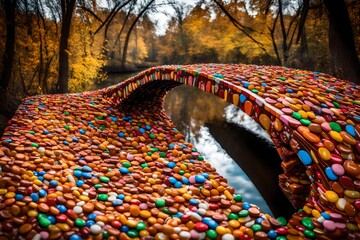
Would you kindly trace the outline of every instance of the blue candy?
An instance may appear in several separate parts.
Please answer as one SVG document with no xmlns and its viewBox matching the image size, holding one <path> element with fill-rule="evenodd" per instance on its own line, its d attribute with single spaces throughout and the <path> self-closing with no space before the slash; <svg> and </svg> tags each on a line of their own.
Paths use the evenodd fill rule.
<svg viewBox="0 0 360 240">
<path fill-rule="evenodd" d="M 252 206 L 247 202 L 243 202 L 243 207 L 246 211 L 247 210 Z"/>
<path fill-rule="evenodd" d="M 325 169 L 325 173 L 328 178 L 333 181 L 335 181 L 339 178 L 338 177 L 333 171 L 331 168 L 332 167 L 326 167 Z"/>
<path fill-rule="evenodd" d="M 95 221 L 91 220 L 89 220 L 86 222 L 86 226 L 90 228 L 91 226 L 95 224 Z"/>
<path fill-rule="evenodd" d="M 119 132 L 118 135 L 119 137 L 124 138 L 124 136 L 125 136 L 123 132 Z"/>
<path fill-rule="evenodd" d="M 92 168 L 88 166 L 83 166 L 83 169 L 81 169 L 85 172 L 91 172 L 92 170 Z"/>
<path fill-rule="evenodd" d="M 55 224 L 56 223 L 56 219 L 55 216 L 49 215 L 48 214 L 47 219 L 52 223 L 50 224 Z"/>
<path fill-rule="evenodd" d="M 129 171 L 127 168 L 123 167 L 122 168 L 121 166 L 120 171 L 122 174 L 126 174 L 130 172 Z"/>
<path fill-rule="evenodd" d="M 171 184 L 174 184 L 177 180 L 173 177 L 169 177 L 169 179 L 168 179 Z"/>
<path fill-rule="evenodd" d="M 76 234 L 72 234 L 69 239 L 70 240 L 82 240 L 81 236 L 80 236 Z"/>
<path fill-rule="evenodd" d="M 119 206 L 123 204 L 123 201 L 120 199 L 115 199 L 112 203 L 113 206 Z"/>
<path fill-rule="evenodd" d="M 123 232 L 127 233 L 129 231 L 129 227 L 125 225 L 123 225 L 120 229 L 121 232 Z"/>
<path fill-rule="evenodd" d="M 312 163 L 312 159 L 308 152 L 304 150 L 299 150 L 297 154 L 298 154 L 299 157 L 303 164 L 307 166 L 311 164 Z"/>
<path fill-rule="evenodd" d="M 78 178 L 82 176 L 83 174 L 84 173 L 80 170 L 74 170 L 74 176 Z"/>
<path fill-rule="evenodd" d="M 21 194 L 16 194 L 15 196 L 15 200 L 19 201 L 23 199 L 23 195 Z"/>
<path fill-rule="evenodd" d="M 206 179 L 203 175 L 196 175 L 195 178 L 196 182 L 199 183 L 204 183 Z"/>
<path fill-rule="evenodd" d="M 97 215 L 92 213 L 88 215 L 88 219 L 91 220 L 95 220 L 96 216 Z"/>
<path fill-rule="evenodd" d="M 58 185 L 58 181 L 54 180 L 52 180 L 51 179 L 50 184 L 52 187 L 57 187 Z"/>
<path fill-rule="evenodd" d="M 57 209 L 58 209 L 60 213 L 65 213 L 67 211 L 67 207 L 64 205 L 57 205 Z"/>
<path fill-rule="evenodd" d="M 181 188 L 182 187 L 182 183 L 180 181 L 176 181 L 174 185 L 175 188 Z"/>
<path fill-rule="evenodd" d="M 46 196 L 47 194 L 46 190 L 42 189 L 41 188 L 38 192 L 39 196 L 42 197 Z"/>
<path fill-rule="evenodd" d="M 169 162 L 167 165 L 167 167 L 172 168 L 174 168 L 176 165 L 177 164 L 173 162 Z"/>
<path fill-rule="evenodd" d="M 79 179 L 76 183 L 77 188 L 78 187 L 81 187 L 84 183 L 84 181 L 80 180 Z"/>
<path fill-rule="evenodd" d="M 204 217 L 202 220 L 202 222 L 206 224 L 209 228 L 214 229 L 218 226 L 218 223 L 213 219 L 209 217 Z"/>
<path fill-rule="evenodd" d="M 191 205 L 198 205 L 199 204 L 199 200 L 197 199 L 190 199 L 189 202 Z"/>
<path fill-rule="evenodd" d="M 37 202 L 39 199 L 39 198 L 38 194 L 34 193 L 31 193 L 30 196 L 31 197 L 33 202 Z"/>
<path fill-rule="evenodd" d="M 347 133 L 354 137 L 356 137 L 356 134 L 354 126 L 350 125 L 346 125 L 345 129 Z"/>
</svg>

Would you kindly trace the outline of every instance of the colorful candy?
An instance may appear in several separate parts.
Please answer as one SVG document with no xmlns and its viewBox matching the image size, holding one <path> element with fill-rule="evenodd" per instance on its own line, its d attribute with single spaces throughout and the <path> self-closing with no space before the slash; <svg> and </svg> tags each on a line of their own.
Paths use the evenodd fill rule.
<svg viewBox="0 0 360 240">
<path fill-rule="evenodd" d="M 149 69 L 122 83 L 102 90 L 77 94 L 34 96 L 24 100 L 4 133 L 0 147 L 0 236 L 12 239 L 56 239 L 62 236 L 66 239 L 223 239 L 355 239 L 360 238 L 360 188 L 359 177 L 360 135 L 359 86 L 320 73 L 270 66 L 211 64 L 157 67 Z M 163 95 L 180 84 L 187 84 L 213 94 L 237 106 L 257 121 L 270 135 L 282 159 L 281 165 L 285 172 L 279 176 L 279 183 L 285 194 L 294 206 L 300 209 L 288 220 L 282 217 L 274 218 L 264 213 L 256 206 L 244 201 L 206 161 L 173 125 L 162 108 Z"/>
</svg>

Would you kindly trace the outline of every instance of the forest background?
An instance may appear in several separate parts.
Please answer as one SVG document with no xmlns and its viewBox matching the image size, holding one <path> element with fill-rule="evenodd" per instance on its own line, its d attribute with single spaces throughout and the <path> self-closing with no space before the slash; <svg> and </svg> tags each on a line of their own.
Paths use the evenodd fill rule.
<svg viewBox="0 0 360 240">
<path fill-rule="evenodd" d="M 200 1 L 148 0 L 0 0 L 0 115 L 10 119 L 21 99 L 30 95 L 84 91 L 104 80 L 108 72 L 125 72 L 138 71 L 146 67 L 164 64 L 221 63 L 240 63 L 266 65 L 279 65 L 328 73 L 337 77 L 360 83 L 359 55 L 360 51 L 360 0 L 204 0 Z M 161 27 L 154 16 L 160 13 L 169 18 L 168 25 Z"/>
</svg>

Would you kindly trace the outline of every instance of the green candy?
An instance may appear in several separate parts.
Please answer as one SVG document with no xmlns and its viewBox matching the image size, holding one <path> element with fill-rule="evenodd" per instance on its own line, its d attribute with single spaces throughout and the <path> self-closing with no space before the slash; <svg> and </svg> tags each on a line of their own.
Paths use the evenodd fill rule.
<svg viewBox="0 0 360 240">
<path fill-rule="evenodd" d="M 103 231 L 102 233 L 104 239 L 105 237 L 105 239 L 109 237 L 109 233 L 106 231 Z"/>
<path fill-rule="evenodd" d="M 242 200 L 242 195 L 236 194 L 238 195 L 234 195 L 234 198 L 233 196 L 234 201 L 239 202 L 243 201 Z"/>
<path fill-rule="evenodd" d="M 102 184 L 96 184 L 93 186 L 97 189 L 102 187 Z"/>
<path fill-rule="evenodd" d="M 306 229 L 307 230 L 303 230 L 305 231 L 303 232 L 305 236 L 306 237 L 311 239 L 315 239 L 315 233 L 313 231 Z"/>
<path fill-rule="evenodd" d="M 182 175 L 186 173 L 185 172 L 184 170 L 179 170 L 178 174 Z"/>
<path fill-rule="evenodd" d="M 250 90 L 254 93 L 258 93 L 259 91 L 256 89 L 255 89 Z"/>
<path fill-rule="evenodd" d="M 329 124 L 332 130 L 336 131 L 337 132 L 341 132 L 341 130 L 342 130 L 340 125 L 338 123 L 334 122 L 330 122 Z"/>
<path fill-rule="evenodd" d="M 99 180 L 102 182 L 107 183 L 111 180 L 107 177 L 105 176 L 100 176 Z"/>
<path fill-rule="evenodd" d="M 284 236 L 279 236 L 275 238 L 277 239 L 275 240 L 286 240 L 288 239 Z"/>
<path fill-rule="evenodd" d="M 204 160 L 204 158 L 201 154 L 200 156 L 198 156 L 197 160 L 201 160 L 200 161 Z"/>
<path fill-rule="evenodd" d="M 44 213 L 40 213 L 37 215 L 37 219 L 40 220 L 42 218 L 47 218 L 47 215 Z"/>
<path fill-rule="evenodd" d="M 141 231 L 141 230 L 145 230 L 147 228 L 145 223 L 143 222 L 139 222 L 136 227 L 136 230 Z"/>
<path fill-rule="evenodd" d="M 166 153 L 164 152 L 160 152 L 160 157 L 165 158 L 166 157 Z"/>
<path fill-rule="evenodd" d="M 333 103 L 332 101 L 333 105 L 337 108 L 340 108 L 340 104 L 339 103 L 334 101 Z"/>
<path fill-rule="evenodd" d="M 104 130 L 106 127 L 106 125 L 101 125 L 99 129 L 102 130 Z"/>
<path fill-rule="evenodd" d="M 287 224 L 287 220 L 283 217 L 278 217 L 277 220 L 282 226 L 286 226 Z"/>
<path fill-rule="evenodd" d="M 148 166 L 148 164 L 146 163 L 144 163 L 140 165 L 142 168 L 147 168 Z"/>
<path fill-rule="evenodd" d="M 245 217 L 249 215 L 248 211 L 246 210 L 242 210 L 238 213 L 239 217 Z"/>
<path fill-rule="evenodd" d="M 301 119 L 300 121 L 302 125 L 309 126 L 311 123 L 311 121 L 307 119 Z"/>
<path fill-rule="evenodd" d="M 106 194 L 99 194 L 98 197 L 99 200 L 102 201 L 107 201 L 108 199 L 108 195 Z"/>
<path fill-rule="evenodd" d="M 303 118 L 302 117 L 301 114 L 297 112 L 293 112 L 292 115 L 295 119 L 299 120 Z"/>
<path fill-rule="evenodd" d="M 64 115 L 68 116 L 69 114 L 70 113 L 66 111 L 65 110 Z"/>
<path fill-rule="evenodd" d="M 261 225 L 259 224 L 255 224 L 251 226 L 251 227 L 254 232 L 261 231 L 262 229 Z"/>
<path fill-rule="evenodd" d="M 170 213 L 168 209 L 169 208 L 164 208 L 163 211 L 164 213 L 169 214 Z"/>
<path fill-rule="evenodd" d="M 128 231 L 127 234 L 130 238 L 134 238 L 138 237 L 138 232 L 136 230 L 132 229 Z"/>
<path fill-rule="evenodd" d="M 70 127 L 67 125 L 66 125 L 63 127 L 67 130 L 70 130 Z"/>
<path fill-rule="evenodd" d="M 210 229 L 206 231 L 206 236 L 211 239 L 216 239 L 217 235 L 217 232 L 215 230 L 211 229 Z"/>
<path fill-rule="evenodd" d="M 39 147 L 37 143 L 33 143 L 29 144 L 33 147 L 39 148 L 37 147 Z"/>
<path fill-rule="evenodd" d="M 47 228 L 51 223 L 49 219 L 45 218 L 40 218 L 39 221 L 39 225 L 44 228 Z"/>
<path fill-rule="evenodd" d="M 231 213 L 228 215 L 228 219 L 231 220 L 237 220 L 238 219 L 238 215 L 235 213 Z"/>
<path fill-rule="evenodd" d="M 308 218 L 307 219 L 306 217 L 301 220 L 302 225 L 306 227 L 308 229 L 313 230 L 315 227 L 312 222 L 312 219 Z"/>
<path fill-rule="evenodd" d="M 148 136 L 152 139 L 156 138 L 156 136 L 152 133 Z"/>
<path fill-rule="evenodd" d="M 77 227 L 82 227 L 86 226 L 86 222 L 82 219 L 80 218 L 76 218 L 74 222 Z"/>
<path fill-rule="evenodd" d="M 131 167 L 131 163 L 129 162 L 125 162 L 121 165 L 126 168 L 127 168 Z"/>
<path fill-rule="evenodd" d="M 34 135 L 36 133 L 33 131 L 29 131 L 30 134 Z"/>
<path fill-rule="evenodd" d="M 155 205 L 158 207 L 164 207 L 165 205 L 165 200 L 161 198 L 159 198 L 155 200 Z"/>
</svg>

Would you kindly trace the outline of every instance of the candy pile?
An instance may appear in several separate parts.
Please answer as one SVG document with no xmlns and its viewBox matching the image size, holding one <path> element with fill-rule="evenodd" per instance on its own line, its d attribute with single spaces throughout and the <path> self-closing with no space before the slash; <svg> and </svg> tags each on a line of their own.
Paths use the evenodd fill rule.
<svg viewBox="0 0 360 240">
<path fill-rule="evenodd" d="M 360 189 L 359 173 L 360 134 L 359 87 L 323 74 L 279 67 L 244 65 L 203 64 L 205 65 L 167 66 L 149 69 L 124 82 L 106 89 L 78 94 L 35 96 L 24 100 L 5 132 L 0 145 L 0 239 L 225 239 L 360 239 Z M 165 92 L 180 84 L 188 84 L 218 96 L 242 109 L 256 120 L 271 136 L 283 161 L 284 174 L 279 175 L 280 185 L 293 205 L 299 209 L 288 221 L 282 217 L 274 218 L 242 199 L 190 143 L 184 142 L 184 137 L 174 126 L 161 107 Z"/>
</svg>

